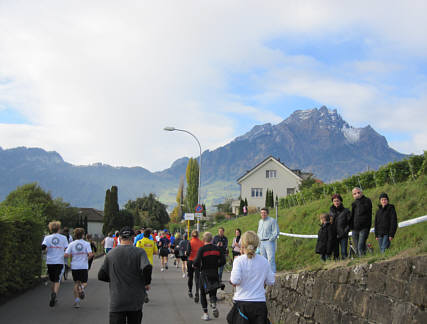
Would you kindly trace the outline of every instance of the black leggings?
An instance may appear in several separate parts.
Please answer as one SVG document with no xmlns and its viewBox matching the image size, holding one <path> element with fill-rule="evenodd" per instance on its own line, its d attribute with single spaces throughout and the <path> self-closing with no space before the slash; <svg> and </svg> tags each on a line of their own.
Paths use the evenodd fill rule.
<svg viewBox="0 0 427 324">
<path fill-rule="evenodd" d="M 200 295 L 201 305 L 204 312 L 207 312 L 208 307 L 207 302 L 206 293 L 204 289 L 200 289 Z M 210 303 L 216 303 L 217 299 L 216 294 L 217 294 L 217 290 L 216 289 L 214 290 L 209 291 L 209 295 Z"/>
<path fill-rule="evenodd" d="M 138 311 L 113 312 L 109 312 L 109 323 L 112 324 L 141 324 L 143 315 L 142 313 L 142 309 Z"/>
<path fill-rule="evenodd" d="M 189 291 L 192 291 L 193 283 L 193 273 L 195 276 L 196 292 L 194 293 L 199 294 L 199 287 L 200 273 L 198 269 L 193 268 L 193 262 L 192 260 L 188 260 L 187 264 L 188 272 L 188 287 Z"/>
</svg>

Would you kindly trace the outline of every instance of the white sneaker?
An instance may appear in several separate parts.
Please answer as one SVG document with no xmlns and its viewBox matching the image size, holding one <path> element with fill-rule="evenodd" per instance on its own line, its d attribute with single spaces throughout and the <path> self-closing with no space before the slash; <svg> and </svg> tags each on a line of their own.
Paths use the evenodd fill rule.
<svg viewBox="0 0 427 324">
<path fill-rule="evenodd" d="M 186 274 L 184 272 L 182 275 L 182 278 L 185 278 L 186 276 Z"/>
<path fill-rule="evenodd" d="M 164 272 L 166 270 L 163 268 L 161 268 L 161 272 Z"/>
<path fill-rule="evenodd" d="M 74 301 L 73 307 L 76 308 L 80 308 L 80 303 L 81 302 L 77 301 L 75 303 Z"/>
<path fill-rule="evenodd" d="M 204 313 L 201 318 L 201 319 L 206 321 L 210 320 L 210 318 L 208 314 L 206 313 Z"/>
</svg>

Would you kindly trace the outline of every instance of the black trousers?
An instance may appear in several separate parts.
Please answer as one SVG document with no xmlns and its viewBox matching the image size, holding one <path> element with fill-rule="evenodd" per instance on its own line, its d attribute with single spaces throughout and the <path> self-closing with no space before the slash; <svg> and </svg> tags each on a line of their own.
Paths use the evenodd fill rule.
<svg viewBox="0 0 427 324">
<path fill-rule="evenodd" d="M 205 311 L 203 312 L 207 312 L 208 307 L 207 300 L 206 291 L 203 289 L 201 289 L 200 292 L 200 298 L 202 309 Z M 217 296 L 217 290 L 212 290 L 210 291 L 209 292 L 209 298 L 211 303 L 216 303 L 217 299 L 216 294 Z"/>
<path fill-rule="evenodd" d="M 196 294 L 199 294 L 200 286 L 199 287 L 200 277 L 200 273 L 198 269 L 193 268 L 193 261 L 189 260 L 188 260 L 187 264 L 188 272 L 188 290 L 191 291 L 192 291 L 193 283 L 193 278 L 195 279 L 196 289 Z"/>
<path fill-rule="evenodd" d="M 141 324 L 143 315 L 142 313 L 142 309 L 137 311 L 116 312 L 110 312 L 109 315 L 109 324 Z"/>
<path fill-rule="evenodd" d="M 233 303 L 233 307 L 230 311 L 227 316 L 227 322 L 230 324 L 269 324 L 268 316 L 268 312 L 266 302 L 244 302 L 236 301 Z"/>
</svg>

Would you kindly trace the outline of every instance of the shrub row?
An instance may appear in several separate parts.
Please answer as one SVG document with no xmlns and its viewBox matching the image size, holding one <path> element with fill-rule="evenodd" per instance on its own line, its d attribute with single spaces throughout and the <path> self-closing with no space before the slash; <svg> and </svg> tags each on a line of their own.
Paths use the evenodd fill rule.
<svg viewBox="0 0 427 324">
<path fill-rule="evenodd" d="M 357 174 L 340 181 L 328 184 L 323 184 L 315 183 L 309 188 L 305 188 L 295 194 L 280 198 L 279 203 L 280 208 L 288 208 L 299 205 L 303 205 L 310 201 L 321 199 L 327 196 L 331 196 L 335 193 L 343 194 L 351 190 L 355 187 L 359 187 L 363 189 L 375 188 L 387 184 L 393 184 L 410 180 L 414 180 L 421 175 L 427 174 L 427 150 L 421 155 L 414 155 L 404 160 L 387 164 L 381 167 L 376 171 L 369 171 Z"/>
<path fill-rule="evenodd" d="M 6 296 L 26 289 L 32 286 L 37 281 L 41 274 L 42 263 L 41 254 L 41 242 L 43 235 L 43 225 L 39 222 L 32 220 L 30 216 L 31 210 L 24 208 L 6 208 L 2 206 L 0 208 L 0 270 L 0 296 Z"/>
</svg>

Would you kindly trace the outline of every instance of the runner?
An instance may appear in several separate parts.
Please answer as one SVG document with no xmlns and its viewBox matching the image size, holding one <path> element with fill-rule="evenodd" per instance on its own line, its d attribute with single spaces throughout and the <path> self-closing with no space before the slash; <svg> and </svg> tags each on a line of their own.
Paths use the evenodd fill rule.
<svg viewBox="0 0 427 324">
<path fill-rule="evenodd" d="M 199 303 L 199 279 L 200 273 L 198 268 L 193 268 L 193 263 L 197 255 L 199 248 L 203 246 L 204 244 L 198 237 L 199 234 L 197 230 L 192 230 L 192 238 L 190 242 L 190 250 L 188 264 L 187 263 L 188 271 L 188 297 L 193 298 L 192 290 L 193 282 L 193 274 L 194 276 L 196 289 L 194 299 L 195 303 Z"/>
<path fill-rule="evenodd" d="M 109 232 L 107 237 L 105 237 L 101 243 L 104 247 L 104 250 L 105 254 L 109 254 L 107 253 L 113 248 L 114 244 L 113 232 Z"/>
<path fill-rule="evenodd" d="M 74 287 L 73 289 L 75 301 L 74 302 L 73 307 L 80 308 L 80 300 L 85 298 L 85 288 L 87 287 L 88 273 L 88 258 L 92 258 L 93 256 L 92 250 L 89 242 L 83 240 L 84 232 L 84 228 L 75 228 L 74 231 L 74 236 L 75 240 L 68 246 L 65 253 L 65 257 L 71 257 L 71 266 L 72 274 L 74 282 Z"/>
<path fill-rule="evenodd" d="M 174 248 L 173 250 L 175 258 L 174 263 L 174 265 L 177 267 L 175 268 L 179 268 L 179 264 L 181 259 L 180 260 L 179 251 L 179 244 L 182 240 L 181 235 L 179 232 L 176 234 L 175 235 Z"/>
<path fill-rule="evenodd" d="M 92 235 L 91 234 L 87 234 L 86 236 L 86 240 L 90 243 L 90 246 L 92 250 L 92 257 L 88 258 L 88 270 L 90 270 L 96 253 L 97 251 L 97 247 L 95 243 L 92 239 Z"/>
<path fill-rule="evenodd" d="M 52 283 L 52 290 L 49 305 L 51 307 L 55 306 L 57 300 L 56 298 L 59 290 L 60 284 L 60 277 L 62 270 L 64 267 L 64 252 L 68 245 L 68 241 L 64 235 L 59 234 L 59 231 L 62 224 L 58 221 L 51 221 L 48 226 L 49 230 L 52 234 L 44 237 L 42 244 L 42 250 L 47 252 L 46 262 L 48 270 L 49 279 Z"/>
<path fill-rule="evenodd" d="M 60 278 L 61 277 L 63 277 L 64 280 L 67 280 L 67 276 L 69 272 L 68 258 L 64 258 L 64 266 L 62 270 Z M 60 233 L 61 234 L 66 237 L 68 244 L 70 244 L 73 240 L 72 236 L 69 234 L 69 230 L 68 227 L 64 227 Z"/>
<path fill-rule="evenodd" d="M 216 299 L 217 290 L 220 286 L 220 280 L 218 270 L 219 267 L 223 266 L 226 262 L 225 257 L 223 253 L 223 249 L 213 244 L 213 235 L 209 232 L 204 232 L 203 238 L 204 246 L 199 249 L 193 264 L 194 267 L 200 270 L 200 285 L 201 303 L 203 311 L 204 312 L 201 319 L 206 321 L 209 320 L 208 308 L 206 294 L 209 294 L 211 306 L 214 317 L 219 317 L 219 312 L 216 306 L 217 297 Z"/>
<path fill-rule="evenodd" d="M 160 251 L 159 253 L 161 257 L 161 266 L 162 264 L 161 270 L 162 272 L 166 270 L 164 269 L 168 269 L 168 263 L 167 265 L 168 260 L 169 250 L 170 245 L 170 241 L 167 237 L 166 231 L 165 233 L 164 231 L 162 237 L 159 241 L 159 245 Z"/>
<path fill-rule="evenodd" d="M 185 278 L 187 274 L 188 268 L 187 269 L 187 264 L 189 253 L 191 249 L 190 247 L 190 243 L 188 240 L 188 236 L 186 232 L 184 235 L 184 239 L 180 242 L 178 247 L 179 251 L 179 256 L 182 262 L 182 277 Z"/>
<path fill-rule="evenodd" d="M 144 232 L 144 237 L 141 239 L 137 241 L 136 247 L 144 249 L 146 253 L 151 265 L 153 266 L 153 254 L 158 254 L 157 246 L 154 240 L 150 239 L 151 235 L 151 230 L 147 228 Z M 149 302 L 148 293 L 148 291 L 145 296 L 145 301 L 143 302 L 147 303 Z"/>
</svg>

